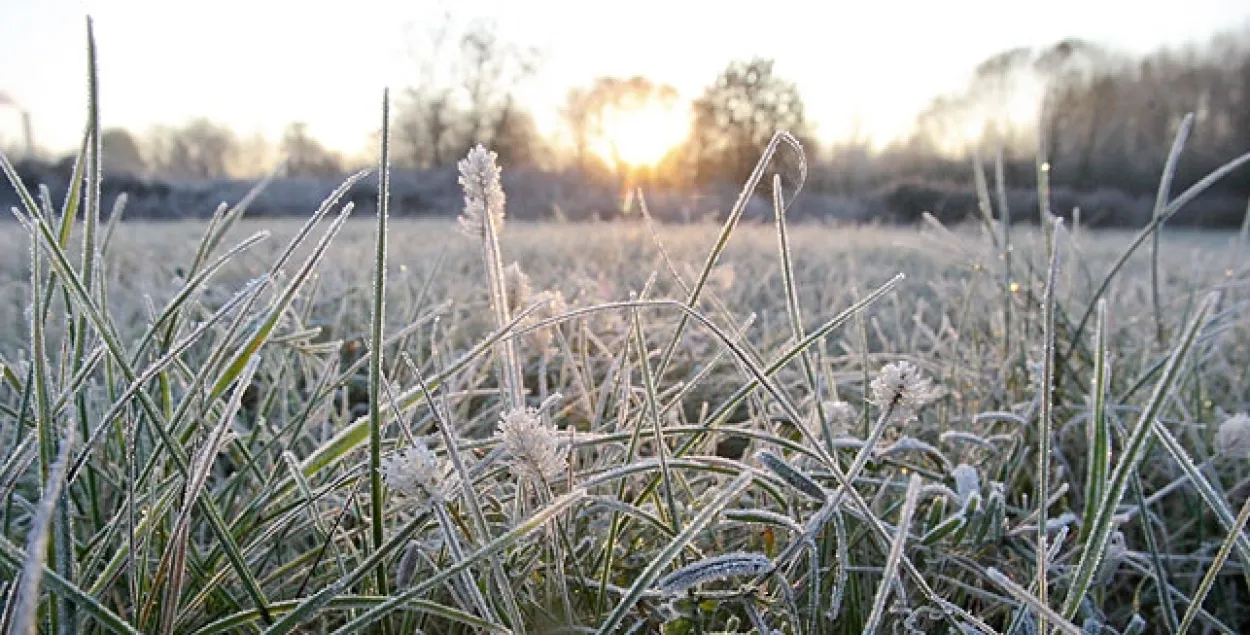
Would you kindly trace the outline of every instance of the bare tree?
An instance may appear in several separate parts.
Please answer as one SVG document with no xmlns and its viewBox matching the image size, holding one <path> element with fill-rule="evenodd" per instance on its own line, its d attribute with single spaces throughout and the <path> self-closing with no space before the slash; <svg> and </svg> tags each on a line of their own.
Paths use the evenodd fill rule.
<svg viewBox="0 0 1250 635">
<path fill-rule="evenodd" d="M 453 55 L 449 50 L 453 37 L 451 16 L 447 13 L 441 21 L 417 34 L 410 45 L 409 56 L 415 60 L 416 71 L 414 84 L 405 89 L 397 108 L 396 119 L 396 131 L 397 158 L 410 167 L 426 167 L 446 164 L 453 151 L 453 124 L 460 118 L 453 99 L 454 83 L 451 79 L 453 69 L 446 61 Z"/>
<path fill-rule="evenodd" d="M 736 182 L 744 180 L 776 131 L 787 130 L 799 137 L 808 135 L 804 104 L 797 88 L 793 83 L 776 75 L 772 60 L 756 59 L 748 62 L 733 62 L 694 103 L 694 129 L 688 150 L 693 153 L 699 180 L 728 180 Z"/>
<path fill-rule="evenodd" d="M 472 21 L 460 31 L 448 14 L 444 20 L 418 36 L 413 46 L 412 55 L 417 61 L 416 83 L 405 91 L 396 119 L 398 153 L 411 167 L 430 167 L 450 164 L 474 143 L 509 146 L 501 149 L 516 158 L 531 158 L 537 155 L 537 149 L 520 147 L 537 141 L 537 135 L 525 131 L 532 130 L 532 118 L 521 111 L 515 96 L 517 88 L 536 72 L 539 57 L 536 51 L 522 48 L 499 37 L 495 24 L 484 20 Z"/>
<path fill-rule="evenodd" d="M 33 137 L 31 118 L 29 111 L 22 108 L 20 104 L 6 93 L 0 91 L 0 106 L 9 107 L 18 113 L 21 121 L 23 144 L 22 150 L 25 157 L 29 158 L 33 158 L 36 153 Z"/>
<path fill-rule="evenodd" d="M 343 171 L 342 160 L 338 154 L 325 149 L 319 141 L 308 134 L 307 125 L 302 122 L 288 124 L 279 149 L 286 160 L 286 172 L 292 176 L 332 177 L 341 175 Z"/>
<path fill-rule="evenodd" d="M 196 179 L 215 179 L 229 176 L 237 155 L 238 141 L 230 129 L 200 117 L 179 128 L 157 127 L 148 135 L 146 153 L 153 170 L 160 175 L 173 178 Z"/>
<path fill-rule="evenodd" d="M 103 156 L 102 163 L 103 167 L 108 173 L 135 176 L 143 174 L 146 170 L 146 166 L 140 151 L 138 143 L 130 132 L 121 128 L 105 129 L 101 136 L 101 143 Z"/>
</svg>

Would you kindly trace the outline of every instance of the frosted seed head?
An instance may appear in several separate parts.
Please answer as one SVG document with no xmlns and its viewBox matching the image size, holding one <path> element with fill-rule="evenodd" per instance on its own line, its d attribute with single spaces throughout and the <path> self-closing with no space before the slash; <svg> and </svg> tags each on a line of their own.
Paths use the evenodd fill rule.
<svg viewBox="0 0 1250 635">
<path fill-rule="evenodd" d="M 412 580 L 416 570 L 420 553 L 420 545 L 415 541 L 410 541 L 403 554 L 397 567 L 395 578 L 395 584 L 397 589 L 404 589 L 408 587 Z"/>
<path fill-rule="evenodd" d="M 871 384 L 871 399 L 874 404 L 883 409 L 892 407 L 902 416 L 908 416 L 940 396 L 940 391 L 936 389 L 928 378 L 922 376 L 918 368 L 910 362 L 901 361 L 885 365 Z"/>
<path fill-rule="evenodd" d="M 465 198 L 465 208 L 459 219 L 461 229 L 470 237 L 481 237 L 486 228 L 484 220 L 489 216 L 493 221 L 497 230 L 504 220 L 505 198 L 500 179 L 501 170 L 496 163 L 497 156 L 495 152 L 489 151 L 479 144 L 470 151 L 457 165 L 460 173 L 459 182 L 463 189 Z"/>
<path fill-rule="evenodd" d="M 1111 580 L 1119 566 L 1126 558 L 1129 552 L 1123 532 L 1116 530 L 1110 537 L 1103 558 L 1099 565 L 1095 578 L 1096 582 L 1104 584 Z"/>
<path fill-rule="evenodd" d="M 848 402 L 838 400 L 836 401 L 828 401 L 823 404 L 825 414 L 829 421 L 834 437 L 843 436 L 850 433 L 859 418 L 859 412 Z"/>
<path fill-rule="evenodd" d="M 388 486 L 399 494 L 412 499 L 422 506 L 442 501 L 445 495 L 446 478 L 442 463 L 432 451 L 420 440 L 414 446 L 394 453 L 382 459 L 380 472 Z"/>
<path fill-rule="evenodd" d="M 1250 416 L 1245 413 L 1239 413 L 1227 418 L 1220 424 L 1216 440 L 1218 450 L 1221 455 L 1233 458 L 1250 459 Z"/>
<path fill-rule="evenodd" d="M 504 269 L 505 288 L 510 316 L 514 315 L 529 305 L 533 294 L 529 277 L 521 269 L 519 263 L 514 262 Z"/>
<path fill-rule="evenodd" d="M 552 482 L 567 469 L 566 449 L 561 448 L 556 430 L 542 421 L 539 410 L 532 408 L 519 408 L 506 412 L 502 417 L 495 436 L 508 454 L 510 467 L 517 476 Z"/>
</svg>

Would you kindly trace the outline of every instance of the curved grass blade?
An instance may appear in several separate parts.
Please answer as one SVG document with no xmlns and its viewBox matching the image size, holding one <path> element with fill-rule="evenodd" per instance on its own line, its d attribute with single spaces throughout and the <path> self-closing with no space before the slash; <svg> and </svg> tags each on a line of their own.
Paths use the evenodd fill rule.
<svg viewBox="0 0 1250 635">
<path fill-rule="evenodd" d="M 511 633 L 505 626 L 493 623 L 455 608 L 423 599 L 409 599 L 401 608 L 442 618 L 475 629 L 474 632 Z M 256 622 L 259 616 L 256 610 L 248 610 L 223 617 L 194 631 L 189 635 L 217 635 L 223 633 L 235 632 Z M 357 609 L 370 609 L 390 600 L 386 596 L 340 596 L 329 601 L 325 606 L 329 609 L 347 611 Z M 282 615 L 295 609 L 299 604 L 299 599 L 273 603 L 270 608 L 276 615 Z"/>
<path fill-rule="evenodd" d="M 335 631 L 333 635 L 344 635 L 357 632 L 413 599 L 444 583 L 476 563 L 504 550 L 525 536 L 537 530 L 586 496 L 585 490 L 577 489 L 558 498 L 534 513 L 521 524 L 468 555 L 462 560 L 441 570 L 427 579 L 365 612 Z M 290 631 L 289 627 L 279 631 L 276 625 L 265 634 L 276 635 Z"/>
<path fill-rule="evenodd" d="M 639 599 L 659 576 L 661 571 L 702 531 L 712 522 L 722 509 L 747 488 L 753 477 L 748 473 L 740 476 L 731 483 L 686 526 L 681 533 L 660 550 L 637 577 L 627 593 L 619 602 L 596 631 L 602 635 L 613 633 L 617 630 Z"/>
</svg>

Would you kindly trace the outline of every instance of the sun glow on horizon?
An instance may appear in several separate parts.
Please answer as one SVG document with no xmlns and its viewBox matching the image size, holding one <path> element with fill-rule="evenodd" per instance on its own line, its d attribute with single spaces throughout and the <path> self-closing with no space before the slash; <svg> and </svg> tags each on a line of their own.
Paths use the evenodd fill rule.
<svg viewBox="0 0 1250 635">
<path fill-rule="evenodd" d="M 610 108 L 604 112 L 601 138 L 593 147 L 594 152 L 611 165 L 623 164 L 629 167 L 643 167 L 656 165 L 671 151 L 682 143 L 689 134 L 691 123 L 688 109 L 679 104 L 670 104 L 650 101 L 636 108 Z"/>
</svg>

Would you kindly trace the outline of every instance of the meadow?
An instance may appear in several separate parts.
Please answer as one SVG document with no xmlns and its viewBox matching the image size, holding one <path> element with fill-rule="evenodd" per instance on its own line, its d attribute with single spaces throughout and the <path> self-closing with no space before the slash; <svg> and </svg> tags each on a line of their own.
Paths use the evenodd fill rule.
<svg viewBox="0 0 1250 635">
<path fill-rule="evenodd" d="M 955 228 L 794 225 L 785 222 L 786 191 L 773 180 L 776 224 L 738 222 L 775 151 L 797 152 L 778 134 L 724 224 L 658 225 L 645 219 L 599 224 L 509 223 L 493 154 L 475 148 L 460 165 L 467 203 L 459 223 L 394 221 L 386 216 L 387 171 L 374 175 L 383 203 L 371 218 L 353 219 L 339 189 L 303 222 L 249 221 L 244 206 L 224 205 L 208 223 L 114 223 L 101 214 L 94 112 L 74 194 L 59 202 L 20 182 L 23 205 L 0 233 L 0 627 L 15 633 L 596 633 L 1037 633 L 1244 632 L 1250 599 L 1250 462 L 1246 234 L 1169 231 L 1164 224 L 1207 182 L 1162 196 L 1150 225 L 1138 232 L 1096 232 L 1058 222 L 1046 210 L 1005 210 L 988 185 L 979 189 L 981 222 Z"/>
</svg>

